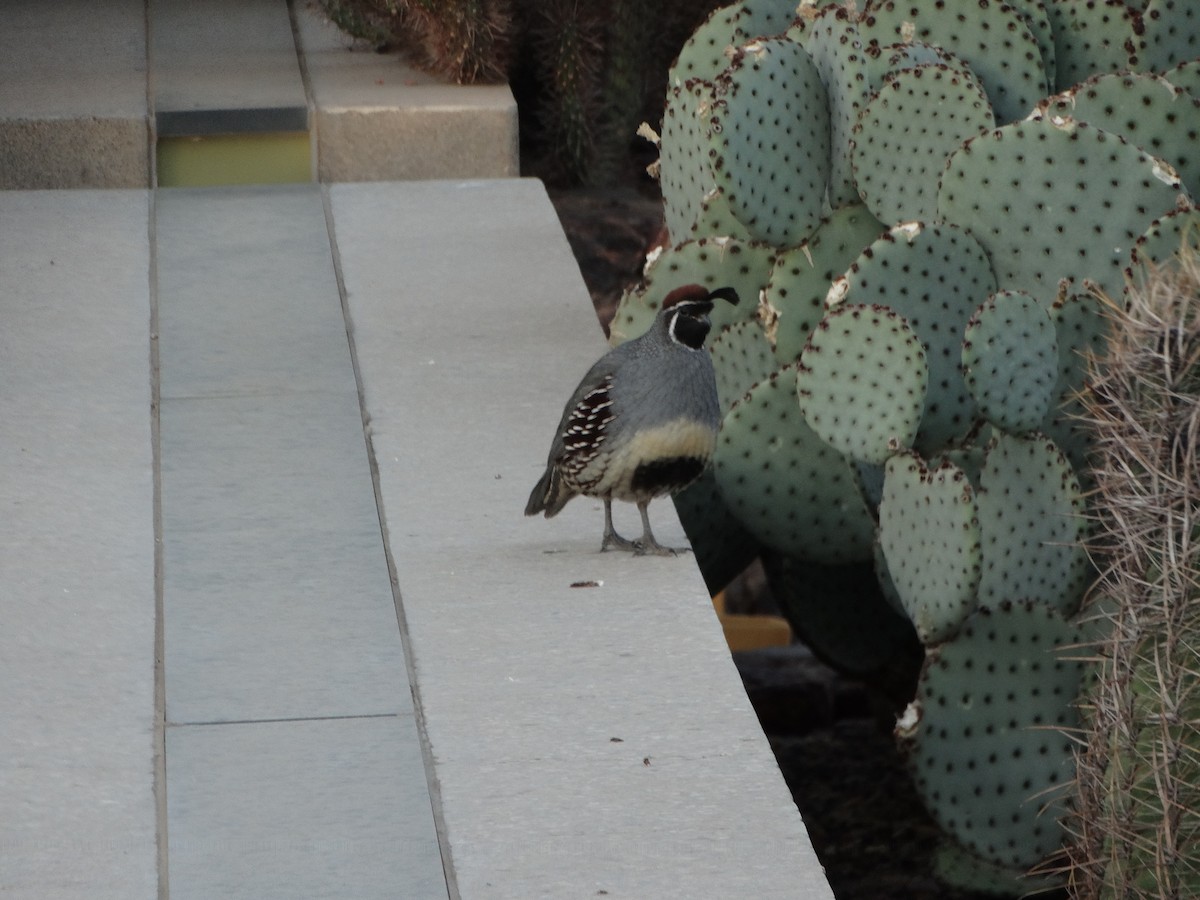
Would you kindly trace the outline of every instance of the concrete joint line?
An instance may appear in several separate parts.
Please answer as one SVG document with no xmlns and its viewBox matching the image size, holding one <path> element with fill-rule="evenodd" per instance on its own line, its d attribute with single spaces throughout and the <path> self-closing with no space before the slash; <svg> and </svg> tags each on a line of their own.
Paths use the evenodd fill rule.
<svg viewBox="0 0 1200 900">
<path fill-rule="evenodd" d="M 320 189 L 331 254 L 355 380 L 366 448 L 383 547 L 388 570 L 398 627 L 402 643 L 433 818 L 449 900 L 462 900 L 456 879 L 439 784 L 428 737 L 415 663 L 415 657 L 400 591 L 395 561 L 391 547 L 380 484 L 379 472 L 365 400 L 362 375 L 354 335 L 354 328 L 349 309 L 342 265 L 328 185 L 321 184 Z M 306 92 L 310 89 L 305 76 Z M 289 13 L 293 12 L 290 0 Z"/>
</svg>

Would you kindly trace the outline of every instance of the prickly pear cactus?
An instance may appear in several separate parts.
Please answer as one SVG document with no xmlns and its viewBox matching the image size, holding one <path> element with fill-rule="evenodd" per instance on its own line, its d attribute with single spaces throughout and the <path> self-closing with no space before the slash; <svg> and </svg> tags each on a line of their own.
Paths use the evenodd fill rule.
<svg viewBox="0 0 1200 900">
<path fill-rule="evenodd" d="M 978 3 L 970 16 L 948 15 L 941 0 L 885 0 L 869 4 L 859 27 L 862 37 L 881 46 L 912 38 L 948 49 L 967 63 L 983 85 L 999 123 L 1022 119 L 1044 94 L 1048 81 L 1044 63 L 1036 40 L 1021 14 L 1007 4 L 985 0 Z"/>
<path fill-rule="evenodd" d="M 710 350 L 717 375 L 717 387 L 719 403 L 722 414 L 727 413 L 734 403 L 757 384 L 767 378 L 777 367 L 768 340 L 757 320 L 749 319 L 726 326 L 711 343 Z"/>
<path fill-rule="evenodd" d="M 1200 10 L 1188 0 L 1148 0 L 1140 18 L 1141 32 L 1135 36 L 1135 59 L 1138 67 L 1143 71 L 1163 71 L 1178 64 L 1200 57 Z"/>
<path fill-rule="evenodd" d="M 983 551 L 982 575 L 979 585 L 979 602 L 993 607 L 1012 598 L 1035 600 L 1068 615 L 1076 610 L 1090 574 L 1089 563 L 1082 545 L 1086 525 L 1078 482 L 1067 459 L 1049 439 L 1037 436 L 1022 438 L 1000 434 L 988 449 L 980 478 L 978 509 Z"/>
<path fill-rule="evenodd" d="M 998 428 L 1019 434 L 1035 430 L 1049 413 L 1052 393 L 1058 374 L 1058 347 L 1054 325 L 1045 308 L 1029 294 L 1018 291 L 1002 291 L 984 301 L 966 326 L 961 358 L 967 386 L 982 415 Z"/>
<path fill-rule="evenodd" d="M 1091 280 L 1110 296 L 1121 295 L 1122 270 L 1134 241 L 1156 217 L 1173 209 L 1184 189 L 1173 170 L 1116 135 L 1074 119 L 1036 118 L 1011 124 L 967 141 L 951 156 L 938 191 L 938 208 L 942 218 L 970 232 L 985 248 L 1001 288 L 1026 290 L 1036 296 L 1055 293 L 1060 279 Z"/>
<path fill-rule="evenodd" d="M 1045 117 L 1071 117 L 1125 137 L 1143 151 L 1170 164 L 1178 175 L 1185 189 L 1194 194 L 1200 187 L 1200 159 L 1195 152 L 1200 137 L 1200 101 L 1162 76 L 1124 72 L 1099 74 L 1061 94 L 1043 101 L 1038 107 L 1039 114 Z"/>
<path fill-rule="evenodd" d="M 930 645 L 951 638 L 974 607 L 981 573 L 981 537 L 974 492 L 963 470 L 946 461 L 931 470 L 916 454 L 902 454 L 888 460 L 879 511 L 879 542 L 894 589 L 923 643 Z"/>
<path fill-rule="evenodd" d="M 868 64 L 866 51 L 859 39 L 856 17 L 841 5 L 830 5 L 818 10 L 812 7 L 802 7 L 800 18 L 787 34 L 808 52 L 826 89 L 830 111 L 831 168 L 829 180 L 829 204 L 835 208 L 857 203 L 859 197 L 851 167 L 850 155 L 851 133 L 870 92 L 867 70 Z"/>
<path fill-rule="evenodd" d="M 812 330 L 823 316 L 830 284 L 850 266 L 860 253 L 886 230 L 862 205 L 852 205 L 836 210 L 823 220 L 808 240 L 779 254 L 763 292 L 760 314 L 769 338 L 774 343 L 776 359 L 781 363 L 794 362 L 799 356 Z"/>
<path fill-rule="evenodd" d="M 1062 791 L 1072 779 L 1071 741 L 1056 729 L 1074 724 L 1081 668 L 1058 651 L 1095 630 L 1076 609 L 1096 576 L 1082 548 L 1093 467 L 1108 452 L 1081 422 L 1089 364 L 1150 262 L 1169 258 L 1200 221 L 1191 193 L 1200 125 L 1197 5 L 1181 0 L 869 0 L 855 4 L 809 0 L 760 20 L 755 0 L 716 11 L 679 59 L 669 89 L 659 154 L 666 220 L 675 245 L 647 268 L 646 284 L 627 293 L 612 329 L 618 341 L 644 329 L 666 291 L 686 281 L 736 284 L 744 303 L 727 309 L 710 339 L 724 416 L 709 479 L 680 504 L 690 518 L 714 512 L 696 535 L 700 561 L 724 577 L 757 545 L 768 560 L 796 631 L 839 668 L 872 672 L 919 638 L 927 655 L 917 699 L 898 731 L 923 798 L 947 832 L 947 875 L 1012 892 L 1017 872 L 1062 849 Z M 878 583 L 882 602 L 839 600 L 862 576 Z"/>
<path fill-rule="evenodd" d="M 1096 73 L 1123 70 L 1130 67 L 1138 18 L 1130 8 L 1120 0 L 1055 0 L 1045 5 L 1053 32 L 1056 59 L 1055 90 L 1062 91 Z"/>
<path fill-rule="evenodd" d="M 968 73 L 962 73 L 944 65 L 924 65 L 905 68 L 888 76 L 879 90 L 868 99 L 851 135 L 850 157 L 858 191 L 871 212 L 883 222 L 931 221 L 937 217 L 936 184 L 946 161 L 962 142 L 995 126 L 992 110 L 980 84 Z"/>
<path fill-rule="evenodd" d="M 740 523 L 738 519 L 726 506 L 717 488 L 712 469 L 704 472 L 697 481 L 673 497 L 673 502 L 709 591 L 714 596 L 745 570 L 762 553 L 762 546 Z"/>
<path fill-rule="evenodd" d="M 916 698 L 897 724 L 897 735 L 924 800 L 937 821 L 960 843 L 987 861 L 1026 870 L 1059 848 L 1063 838 L 1058 821 L 1065 813 L 1065 793 L 1074 776 L 1072 736 L 1064 732 L 1079 724 L 1072 702 L 1082 686 L 1083 664 L 1069 650 L 1080 641 L 1079 632 L 1050 607 L 1034 602 L 1006 601 L 993 608 L 983 607 L 967 618 L 956 638 L 928 651 Z"/>
<path fill-rule="evenodd" d="M 1083 481 L 1087 478 L 1092 440 L 1082 421 L 1084 409 L 1080 399 L 1080 391 L 1084 387 L 1089 357 L 1103 345 L 1110 329 L 1110 315 L 1103 300 L 1094 292 L 1070 293 L 1064 284 L 1052 305 L 1050 315 L 1055 327 L 1058 352 L 1057 376 L 1052 391 L 1051 407 L 1040 428 L 1063 451 Z"/>
<path fill-rule="evenodd" d="M 735 216 L 759 239 L 778 244 L 797 243 L 810 235 L 820 220 L 825 187 L 830 173 L 829 121 L 826 92 L 811 58 L 797 43 L 784 39 L 754 41 L 738 49 L 729 67 L 718 79 L 708 132 L 712 170 Z"/>
<path fill-rule="evenodd" d="M 990 264 L 980 244 L 969 234 L 953 225 L 912 223 L 895 226 L 870 245 L 831 288 L 826 303 L 832 309 L 844 303 L 883 305 L 903 316 L 924 344 L 929 371 L 929 390 L 915 442 L 917 449 L 926 454 L 935 452 L 962 438 L 972 426 L 977 413 L 960 368 L 961 344 L 964 328 L 977 307 L 996 287 Z"/>
<path fill-rule="evenodd" d="M 827 443 L 855 460 L 880 464 L 897 451 L 909 447 L 915 437 L 925 401 L 928 382 L 926 355 L 919 339 L 902 317 L 884 307 L 843 305 L 829 312 L 813 331 L 800 358 L 797 380 L 801 412 L 809 426 Z"/>
<path fill-rule="evenodd" d="M 623 294 L 610 325 L 610 342 L 614 346 L 641 335 L 649 328 L 668 293 L 679 285 L 694 282 L 713 289 L 729 285 L 737 292 L 740 301 L 737 305 L 719 303 L 710 316 L 713 326 L 709 339 L 724 326 L 754 315 L 756 298 L 770 271 L 774 260 L 774 249 L 768 245 L 720 237 L 686 241 L 662 251 L 647 264 L 642 285 Z"/>
<path fill-rule="evenodd" d="M 659 166 L 660 186 L 664 202 L 664 218 L 671 239 L 678 243 L 688 236 L 701 211 L 703 201 L 717 185 L 709 157 L 708 134 L 711 110 L 714 99 L 711 81 L 690 80 L 670 89 L 663 115 Z"/>
<path fill-rule="evenodd" d="M 922 648 L 906 615 L 892 606 L 883 596 L 871 568 L 860 564 L 825 565 L 769 553 L 764 557 L 764 567 L 773 595 L 800 638 L 826 663 L 852 676 L 877 680 L 897 688 L 897 698 L 902 704 L 910 695 L 902 692 L 910 690 L 921 664 Z"/>
<path fill-rule="evenodd" d="M 870 559 L 875 524 L 856 486 L 849 463 L 838 451 L 820 439 L 804 422 L 797 408 L 796 365 L 778 370 L 735 403 L 723 421 L 714 455 L 713 468 L 719 490 L 729 508 L 754 536 L 782 554 L 829 565 Z"/>
</svg>

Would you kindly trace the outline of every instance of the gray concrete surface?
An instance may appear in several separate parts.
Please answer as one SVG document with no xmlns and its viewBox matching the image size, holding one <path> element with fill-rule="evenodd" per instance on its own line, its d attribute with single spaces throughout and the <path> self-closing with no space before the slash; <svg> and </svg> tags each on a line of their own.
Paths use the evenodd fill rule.
<svg viewBox="0 0 1200 900">
<path fill-rule="evenodd" d="M 300 42 L 306 64 L 315 116 L 319 177 L 322 182 L 507 177 L 519 174 L 517 107 L 508 85 L 453 86 L 414 69 L 397 53 L 380 54 L 356 45 L 305 2 L 293 5 Z"/>
<path fill-rule="evenodd" d="M 286 0 L 207 0 L 201 4 L 190 0 L 148 0 L 151 26 L 152 89 L 158 136 L 307 130 L 307 102 Z"/>
<path fill-rule="evenodd" d="M 307 2 L 294 3 L 295 31 L 286 0 L 117 0 L 113 2 L 13 0 L 6 4 L 0 38 L 0 189 L 150 186 L 152 175 L 152 147 L 156 137 L 230 133 L 313 131 L 315 172 L 321 181 L 507 177 L 519 173 L 517 106 L 508 85 L 461 86 L 449 84 L 411 68 L 399 53 L 379 54 L 353 44 Z"/>
<path fill-rule="evenodd" d="M 736 673 L 694 561 L 599 553 L 600 506 L 578 499 L 552 522 L 520 515 L 567 391 L 604 345 L 572 256 L 542 186 L 528 179 L 260 187 L 251 189 L 0 193 L 0 357 L 0 593 L 5 626 L 0 632 L 0 889 L 18 898 L 285 897 L 625 898 L 830 898 L 829 889 Z M 660 538 L 685 540 L 669 503 L 652 506 Z M 153 406 L 157 385 L 161 519 L 156 535 Z M 156 598 L 155 540 L 162 543 L 161 598 Z M 153 326 L 158 325 L 158 380 L 151 369 Z M 165 653 L 157 683 L 156 623 Z"/>
<path fill-rule="evenodd" d="M 519 900 L 607 895 L 632 898 L 829 898 L 831 893 L 732 662 L 707 592 L 692 558 L 641 558 L 597 551 L 602 523 L 599 504 L 577 499 L 555 520 L 525 519 L 520 512 L 541 468 L 564 399 L 604 344 L 584 286 L 543 187 L 532 180 L 334 186 L 329 191 L 389 547 L 394 558 L 422 719 L 433 762 L 460 895 Z M 683 533 L 669 503 L 652 505 L 659 539 L 681 544 Z M 619 512 L 631 529 L 637 512 L 627 507 Z"/>
<path fill-rule="evenodd" d="M 147 111 L 147 49 L 144 0 L 113 0 L 101 4 L 90 0 L 11 0 L 3 4 L 0 34 L 0 189 L 147 187 L 150 182 L 150 132 Z"/>
<path fill-rule="evenodd" d="M 148 900 L 157 894 L 155 650 L 155 544 L 150 372 L 149 197 L 145 191 L 8 192 L 0 196 L 0 527 L 0 896 L 44 900 Z"/>
<path fill-rule="evenodd" d="M 156 214 L 160 373 L 164 666 L 167 723 L 167 825 L 172 896 L 243 898 L 446 896 L 445 880 L 376 506 L 351 358 L 319 187 L 308 185 L 270 188 L 159 191 Z"/>
</svg>

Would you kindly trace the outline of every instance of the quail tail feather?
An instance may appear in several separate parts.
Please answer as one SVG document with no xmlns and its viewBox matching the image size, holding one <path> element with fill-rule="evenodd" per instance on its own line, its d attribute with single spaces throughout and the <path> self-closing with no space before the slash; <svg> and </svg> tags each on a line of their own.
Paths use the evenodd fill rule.
<svg viewBox="0 0 1200 900">
<path fill-rule="evenodd" d="M 553 465 L 548 467 L 543 475 L 533 489 L 525 509 L 525 516 L 531 516 L 544 512 L 545 518 L 550 518 L 558 514 L 575 493 L 563 483 L 559 470 Z"/>
</svg>

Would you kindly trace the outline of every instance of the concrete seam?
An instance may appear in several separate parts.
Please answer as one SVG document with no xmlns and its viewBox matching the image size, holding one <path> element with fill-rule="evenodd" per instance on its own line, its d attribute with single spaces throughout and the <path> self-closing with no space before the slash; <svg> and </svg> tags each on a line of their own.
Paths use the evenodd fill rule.
<svg viewBox="0 0 1200 900">
<path fill-rule="evenodd" d="M 287 7 L 294 45 L 306 101 L 310 155 L 310 181 L 320 182 L 318 120 L 314 94 L 293 0 L 287 0 Z"/>
<path fill-rule="evenodd" d="M 157 250 L 157 180 L 152 37 L 152 0 L 145 0 L 144 18 L 148 160 L 148 216 L 147 229 L 148 251 L 150 406 L 152 469 L 152 516 L 154 536 L 154 601 L 155 605 L 154 666 L 153 790 L 156 808 L 157 900 L 170 900 L 167 789 L 164 594 L 160 414 L 161 398 Z"/>
<path fill-rule="evenodd" d="M 377 719 L 401 719 L 403 714 L 393 713 L 378 713 L 376 714 L 357 714 L 314 716 L 301 716 L 262 718 L 183 721 L 177 722 L 168 720 L 165 724 L 168 729 L 217 726 L 316 722 L 337 721 L 351 721 Z"/>
<path fill-rule="evenodd" d="M 365 447 L 368 459 L 382 540 L 399 632 L 402 644 L 434 824 L 440 852 L 449 900 L 462 900 L 458 887 L 440 789 L 425 721 L 425 715 L 416 673 L 415 657 L 398 581 L 395 559 L 392 550 L 380 483 L 379 468 L 373 444 L 360 364 L 354 334 L 332 208 L 329 185 L 319 184 L 338 293 L 340 299 L 362 418 Z"/>
</svg>

